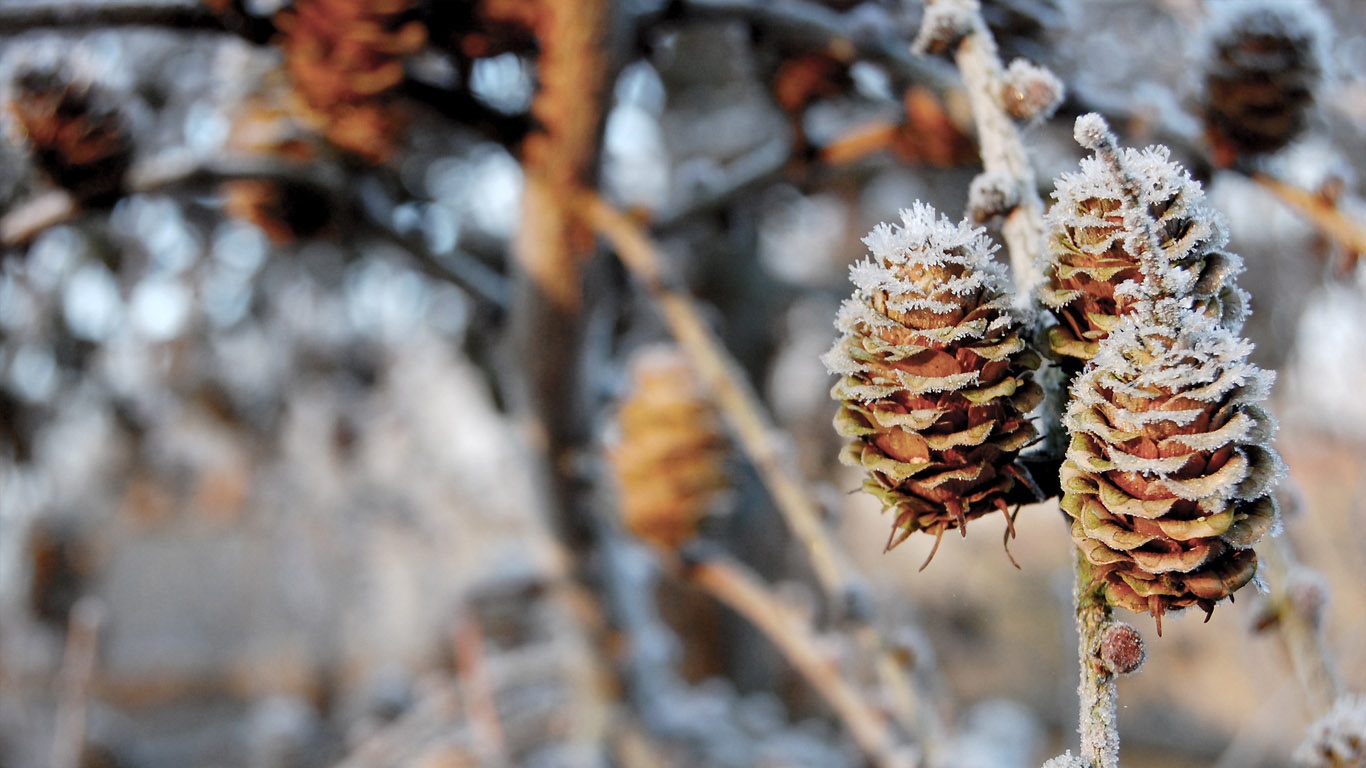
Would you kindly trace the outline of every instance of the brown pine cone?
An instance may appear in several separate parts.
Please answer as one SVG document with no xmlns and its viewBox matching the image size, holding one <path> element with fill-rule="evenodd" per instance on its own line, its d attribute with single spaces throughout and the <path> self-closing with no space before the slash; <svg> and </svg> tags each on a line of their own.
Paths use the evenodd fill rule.
<svg viewBox="0 0 1366 768">
<path fill-rule="evenodd" d="M 1325 22 L 1313 2 L 1258 2 L 1224 3 L 1207 36 L 1203 106 L 1206 132 L 1215 165 L 1228 166 L 1245 157 L 1271 154 L 1283 148 L 1303 131 L 1324 71 L 1323 45 Z"/>
<path fill-rule="evenodd" d="M 634 354 L 629 368 L 630 390 L 616 414 L 617 437 L 607 454 L 613 471 L 623 523 L 631 533 L 642 540 L 665 549 L 674 549 L 694 537 L 699 524 L 713 509 L 721 491 L 729 486 L 725 462 L 726 444 L 714 406 L 702 390 L 687 359 L 674 346 L 659 345 L 642 348 Z"/>
<path fill-rule="evenodd" d="M 992 511 L 1007 509 L 1006 494 L 1024 478 L 1014 459 L 1037 433 L 1026 415 L 1043 396 L 1031 373 L 1040 361 L 1024 340 L 1022 319 L 1013 312 L 1003 267 L 991 259 L 993 249 L 982 230 L 937 216 L 932 208 L 919 203 L 902 213 L 902 227 L 879 225 L 865 240 L 873 257 L 850 269 L 856 292 L 842 305 L 836 323 L 843 336 L 823 358 L 828 369 L 841 377 L 831 394 L 841 404 L 834 423 L 839 434 L 852 439 L 840 455 L 843 462 L 869 471 L 863 487 L 895 514 L 889 549 L 917 530 L 938 536 Z"/>
<path fill-rule="evenodd" d="M 413 0 L 298 0 L 291 9 L 278 14 L 276 24 L 283 36 L 285 64 L 295 88 L 316 126 L 333 144 L 367 162 L 381 164 L 391 155 L 401 121 L 394 104 L 385 95 L 403 80 L 402 57 L 420 49 L 426 42 L 425 28 L 417 21 L 402 21 L 413 12 Z"/>
<path fill-rule="evenodd" d="M 35 165 L 83 204 L 98 207 L 112 206 L 123 194 L 126 174 L 131 163 L 132 143 L 127 127 L 111 96 L 96 85 L 76 83 L 56 71 L 28 71 L 17 77 L 8 107 L 30 149 Z"/>
<path fill-rule="evenodd" d="M 1064 423 L 1072 437 L 1061 473 L 1064 511 L 1073 519 L 1071 531 L 1111 604 L 1154 615 L 1159 625 L 1165 611 L 1194 606 L 1211 613 L 1215 604 L 1253 579 L 1258 560 L 1251 547 L 1278 522 L 1277 505 L 1270 491 L 1284 469 L 1269 443 L 1276 424 L 1257 402 L 1265 397 L 1273 377 L 1245 360 L 1252 346 L 1190 306 L 1189 299 L 1152 298 L 1141 294 L 1133 311 L 1123 316 L 1084 372 L 1075 380 Z"/>
<path fill-rule="evenodd" d="M 1082 160 L 1080 172 L 1059 177 L 1054 195 L 1056 202 L 1047 215 L 1048 235 L 1044 285 L 1040 289 L 1040 301 L 1054 312 L 1058 324 L 1049 330 L 1048 343 L 1052 353 L 1073 374 L 1096 353 L 1097 346 L 1132 307 L 1133 300 L 1116 291 L 1123 283 L 1140 279 L 1139 257 L 1145 245 L 1126 223 L 1124 209 L 1125 184 L 1102 157 L 1093 155 Z M 1169 157 L 1166 147 L 1151 147 L 1145 150 L 1123 149 L 1119 160 L 1137 180 L 1139 203 L 1153 219 L 1160 244 L 1171 266 L 1183 275 L 1182 285 L 1173 286 L 1193 299 L 1196 310 L 1209 315 L 1237 332 L 1246 314 L 1246 294 L 1231 282 L 1243 269 L 1242 259 L 1221 250 L 1228 238 L 1224 223 L 1207 205 L 1202 187 Z"/>
</svg>

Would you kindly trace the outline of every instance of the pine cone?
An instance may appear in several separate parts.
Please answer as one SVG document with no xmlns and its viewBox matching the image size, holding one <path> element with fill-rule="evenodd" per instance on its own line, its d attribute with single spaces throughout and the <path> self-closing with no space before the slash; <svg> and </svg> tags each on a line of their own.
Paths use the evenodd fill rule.
<svg viewBox="0 0 1366 768">
<path fill-rule="evenodd" d="M 1064 511 L 1072 518 L 1071 535 L 1094 568 L 1093 578 L 1102 583 L 1108 602 L 1158 618 L 1167 610 L 1196 606 L 1207 612 L 1254 577 L 1258 560 L 1251 548 L 1277 521 L 1277 505 L 1270 491 L 1282 470 L 1278 455 L 1268 446 L 1275 422 L 1256 402 L 1265 397 L 1273 377 L 1245 360 L 1252 346 L 1210 318 L 1192 310 L 1188 299 L 1155 299 L 1141 295 L 1134 311 L 1122 317 L 1084 372 L 1075 381 L 1064 422 L 1072 437 L 1061 473 Z"/>
<path fill-rule="evenodd" d="M 1326 25 L 1318 9 L 1309 2 L 1247 2 L 1225 4 L 1226 8 L 1211 25 L 1205 58 L 1204 113 L 1206 132 L 1216 165 L 1230 166 L 1243 157 L 1274 153 L 1288 144 L 1303 130 L 1324 70 L 1323 29 Z"/>
<path fill-rule="evenodd" d="M 1054 195 L 1056 202 L 1047 215 L 1048 236 L 1044 284 L 1040 289 L 1040 300 L 1053 311 L 1058 323 L 1048 331 L 1049 350 L 1074 374 L 1096 353 L 1097 346 L 1131 308 L 1132 302 L 1116 292 L 1123 283 L 1140 279 L 1139 257 L 1144 246 L 1124 220 L 1125 183 L 1101 156 L 1095 155 L 1082 159 L 1080 172 L 1059 177 Z M 1202 187 L 1159 146 L 1143 150 L 1123 149 L 1119 160 L 1136 180 L 1140 206 L 1154 219 L 1160 244 L 1171 265 L 1184 275 L 1185 287 L 1197 310 L 1212 316 L 1236 332 L 1246 315 L 1246 294 L 1230 281 L 1243 270 L 1242 259 L 1221 250 L 1229 238 L 1222 220 L 1206 204 Z"/>
<path fill-rule="evenodd" d="M 864 240 L 874 257 L 850 269 L 856 292 L 842 305 L 836 323 L 843 336 L 823 358 L 828 369 L 841 377 L 831 393 L 841 404 L 834 423 L 839 434 L 852 439 L 841 454 L 842 462 L 869 470 L 863 487 L 896 514 L 889 549 L 917 530 L 941 537 L 946 530 L 964 527 L 967 521 L 1007 506 L 1005 497 L 1023 476 L 1014 463 L 1019 451 L 1034 439 L 1035 429 L 1024 414 L 1038 404 L 1043 393 L 1030 374 L 1040 361 L 1024 340 L 1021 318 L 1013 313 L 1003 267 L 991 259 L 993 249 L 983 232 L 965 222 L 955 225 L 919 203 L 902 213 L 902 227 L 880 225 Z"/>
<path fill-rule="evenodd" d="M 81 203 L 98 207 L 111 206 L 122 196 L 126 174 L 131 162 L 132 142 L 123 118 L 111 96 L 94 84 L 77 84 L 55 71 L 30 71 L 19 75 L 14 85 L 15 92 L 8 105 L 19 129 L 29 144 L 35 164 L 58 185 L 66 189 Z"/>
<path fill-rule="evenodd" d="M 659 345 L 637 350 L 630 365 L 631 390 L 616 415 L 618 434 L 615 445 L 608 450 L 608 459 L 615 477 L 624 526 L 637 538 L 666 549 L 674 549 L 693 537 L 701 520 L 713 509 L 719 492 L 728 486 L 725 464 L 725 443 L 713 405 L 703 393 L 686 358 L 673 346 Z"/>
<path fill-rule="evenodd" d="M 370 163 L 383 163 L 392 153 L 394 136 L 402 121 L 386 94 L 403 80 L 402 57 L 423 47 L 426 39 L 424 27 L 416 21 L 402 22 L 413 10 L 413 0 L 298 0 L 289 11 L 280 12 L 275 23 L 282 33 L 286 68 L 307 110 L 322 133 L 338 147 Z"/>
</svg>

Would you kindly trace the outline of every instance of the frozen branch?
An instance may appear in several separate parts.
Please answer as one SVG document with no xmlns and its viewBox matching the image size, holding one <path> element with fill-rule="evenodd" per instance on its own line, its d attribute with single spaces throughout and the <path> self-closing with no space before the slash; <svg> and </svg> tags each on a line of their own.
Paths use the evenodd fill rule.
<svg viewBox="0 0 1366 768">
<path fill-rule="evenodd" d="M 960 5 L 971 14 L 967 19 L 967 32 L 957 44 L 954 57 L 962 76 L 976 125 L 985 172 L 1007 176 L 1017 181 L 1019 202 L 1005 218 L 1002 226 L 1017 291 L 1016 301 L 1021 307 L 1031 305 L 1034 291 L 1043 279 L 1037 263 L 1043 251 L 1043 204 L 1037 192 L 1035 175 L 1017 126 L 1001 104 L 1001 95 L 1006 85 L 1005 74 L 994 39 L 983 21 L 976 0 L 939 0 L 939 3 Z M 937 16 L 926 9 L 927 23 Z"/>
<path fill-rule="evenodd" d="M 1079 713 L 1080 756 L 1092 768 L 1118 768 L 1119 740 L 1117 725 L 1117 690 L 1113 675 L 1102 663 L 1099 652 L 1105 632 L 1112 622 L 1112 611 L 1091 575 L 1091 567 L 1084 554 L 1078 548 L 1076 555 L 1075 609 L 1078 634 L 1078 652 L 1080 672 L 1079 697 L 1080 706 Z"/>
<path fill-rule="evenodd" d="M 825 527 L 822 516 L 802 478 L 797 473 L 781 436 L 739 366 L 707 327 L 693 301 L 664 272 L 663 261 L 641 227 L 594 194 L 585 194 L 582 199 L 583 218 L 611 243 L 619 257 L 655 301 L 682 349 L 691 358 L 703 383 L 712 394 L 739 443 L 754 464 L 796 539 L 802 544 L 821 587 L 833 605 L 842 606 L 849 598 L 854 578 Z"/>
<path fill-rule="evenodd" d="M 738 613 L 770 640 L 784 657 L 812 686 L 832 708 L 872 763 L 885 768 L 896 766 L 908 768 L 917 764 L 911 748 L 900 741 L 884 713 L 872 705 L 846 680 L 828 657 L 820 651 L 817 639 L 809 625 L 773 595 L 758 577 L 738 562 L 722 557 L 709 557 L 701 562 L 684 566 L 682 577 Z"/>
</svg>

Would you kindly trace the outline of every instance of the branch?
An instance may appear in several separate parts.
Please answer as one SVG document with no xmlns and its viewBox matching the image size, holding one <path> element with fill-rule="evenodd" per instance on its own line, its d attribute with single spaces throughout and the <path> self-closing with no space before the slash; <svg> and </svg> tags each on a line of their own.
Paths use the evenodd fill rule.
<svg viewBox="0 0 1366 768">
<path fill-rule="evenodd" d="M 1112 611 L 1092 578 L 1092 568 L 1080 549 L 1076 549 L 1075 599 L 1080 673 L 1079 706 L 1080 757 L 1093 768 L 1118 768 L 1119 742 L 1117 727 L 1117 691 L 1113 674 L 1106 670 L 1099 658 L 1099 650 L 1105 631 L 1112 624 Z"/>
<path fill-rule="evenodd" d="M 957 88 L 950 72 L 937 61 L 911 54 L 906 44 L 904 31 L 891 24 L 872 24 L 855 16 L 841 13 L 809 0 L 683 0 L 676 5 L 683 16 L 699 18 L 740 18 L 761 29 L 769 36 L 790 47 L 828 52 L 847 61 L 858 59 L 881 64 L 897 80 L 923 84 L 941 94 Z"/>
<path fill-rule="evenodd" d="M 1307 221 L 1354 253 L 1366 255 L 1366 226 L 1343 213 L 1333 199 L 1306 191 L 1279 179 L 1259 173 L 1251 176 L 1253 180 L 1276 196 L 1279 200 L 1303 216 Z"/>
<path fill-rule="evenodd" d="M 832 605 L 842 606 L 849 598 L 853 579 L 824 525 L 821 513 L 801 477 L 797 474 L 781 438 L 741 369 L 706 325 L 693 301 L 664 274 L 663 260 L 640 227 L 596 195 L 585 193 L 581 201 L 582 217 L 611 243 L 620 259 L 653 298 L 680 345 L 693 362 L 705 386 L 710 390 L 741 446 L 758 470 L 793 534 L 804 548 L 818 581 Z"/>
<path fill-rule="evenodd" d="M 87 736 L 87 714 L 91 685 L 97 657 L 99 632 L 104 620 L 104 607 L 96 598 L 86 597 L 78 601 L 70 612 L 66 645 L 59 676 L 61 684 L 58 700 L 53 748 L 51 754 L 51 768 L 76 768 L 83 764 L 83 754 Z"/>
<path fill-rule="evenodd" d="M 199 0 L 86 0 L 74 2 L 70 0 L 33 0 L 22 3 L 0 3 L 0 38 L 42 28 L 105 28 L 121 26 L 154 26 L 180 29 L 223 30 L 222 23 Z"/>
<path fill-rule="evenodd" d="M 1017 181 L 1019 203 L 1007 214 L 1002 225 L 1002 232 L 1010 258 L 1018 307 L 1031 306 L 1034 290 L 1043 280 L 1037 263 L 1043 251 L 1043 205 L 1038 193 L 1034 171 L 1015 122 L 1003 109 L 1000 98 L 1004 86 L 1003 71 L 996 44 L 981 15 L 977 3 L 972 2 L 971 29 L 959 43 L 955 52 L 955 60 L 961 72 L 976 126 L 985 172 L 1005 175 Z"/>
<path fill-rule="evenodd" d="M 766 636 L 792 665 L 830 705 L 872 763 L 882 767 L 902 766 L 910 768 L 917 763 L 909 746 L 900 742 L 885 714 L 866 701 L 819 648 L 818 640 L 808 625 L 772 594 L 758 577 L 738 562 L 723 557 L 711 556 L 699 563 L 685 566 L 680 575 L 738 613 Z"/>
</svg>

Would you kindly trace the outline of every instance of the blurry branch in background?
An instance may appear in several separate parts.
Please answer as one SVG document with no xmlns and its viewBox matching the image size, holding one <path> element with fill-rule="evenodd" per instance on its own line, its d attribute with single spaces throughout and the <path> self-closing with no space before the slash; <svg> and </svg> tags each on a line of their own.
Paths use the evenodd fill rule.
<svg viewBox="0 0 1366 768">
<path fill-rule="evenodd" d="M 722 555 L 709 553 L 702 558 L 675 567 L 678 577 L 698 587 L 733 610 L 762 632 L 830 705 L 872 763 L 880 768 L 913 768 L 917 763 L 907 745 L 900 743 L 886 715 L 867 701 L 842 675 L 830 658 L 820 651 L 817 639 L 806 622 L 798 617 L 772 594 L 761 579 L 742 564 Z"/>
<path fill-rule="evenodd" d="M 886 642 L 868 621 L 864 583 L 826 528 L 822 513 L 790 455 L 790 439 L 775 426 L 740 367 L 706 325 L 694 301 L 665 270 L 663 260 L 641 226 L 594 194 L 583 192 L 579 200 L 581 215 L 609 242 L 625 266 L 654 301 L 684 353 L 688 356 L 704 386 L 709 390 L 741 449 L 754 465 L 796 540 L 801 543 L 825 597 L 828 613 L 846 628 L 890 698 L 891 707 L 903 729 L 920 737 L 928 753 L 933 751 L 940 736 L 940 723 L 925 694 L 908 683 L 906 668 L 894 659 Z"/>
<path fill-rule="evenodd" d="M 227 156 L 206 160 L 175 152 L 137 162 L 128 171 L 127 188 L 129 193 L 151 194 L 198 188 L 212 190 L 224 182 L 245 180 L 299 184 L 323 193 L 338 210 L 359 210 L 380 236 L 405 250 L 425 273 L 437 279 L 453 282 L 493 307 L 505 309 L 509 303 L 509 281 L 472 255 L 459 249 L 447 254 L 434 253 L 417 233 L 410 235 L 396 231 L 390 209 L 381 211 L 364 199 L 362 187 L 346 185 L 344 175 L 336 167 L 318 163 L 298 164 L 257 156 Z M 0 247 L 11 248 L 25 246 L 47 229 L 74 221 L 85 211 L 67 191 L 56 189 L 31 197 L 0 217 Z"/>
<path fill-rule="evenodd" d="M 481 766 L 509 765 L 507 743 L 498 711 L 494 688 L 487 665 L 484 634 L 477 617 L 471 611 L 459 616 L 453 635 L 453 647 L 457 676 L 461 683 L 462 697 L 469 721 L 474 749 Z"/>
<path fill-rule="evenodd" d="M 1251 178 L 1304 218 L 1309 223 L 1339 243 L 1354 256 L 1348 265 L 1349 269 L 1362 254 L 1366 254 L 1366 223 L 1355 220 L 1342 211 L 1336 198 L 1329 194 L 1308 192 L 1284 181 L 1262 173 L 1255 173 Z"/>
<path fill-rule="evenodd" d="M 897 80 L 919 83 L 942 95 L 959 87 L 949 69 L 940 62 L 913 54 L 907 47 L 902 32 L 885 13 L 877 18 L 842 13 L 809 0 L 683 0 L 677 4 L 677 12 L 686 18 L 740 18 L 760 29 L 781 47 L 785 45 L 803 51 L 823 51 L 845 61 L 859 60 L 880 64 Z"/>
<path fill-rule="evenodd" d="M 187 29 L 221 29 L 221 25 L 205 4 L 195 0 L 78 0 L 34 0 L 20 3 L 0 3 L 0 35 L 11 35 L 35 29 L 51 27 L 72 28 L 91 27 L 105 28 L 121 26 L 157 26 Z"/>
<path fill-rule="evenodd" d="M 97 598 L 87 597 L 77 602 L 70 612 L 65 649 L 58 679 L 60 686 L 50 768 L 77 768 L 85 764 L 83 755 L 87 737 L 88 707 L 99 647 L 99 634 L 104 622 L 105 607 Z"/>
<path fill-rule="evenodd" d="M 1264 552 L 1271 591 L 1254 625 L 1257 630 L 1274 630 L 1278 633 L 1292 669 L 1313 715 L 1319 717 L 1325 715 L 1344 692 L 1344 688 L 1323 636 L 1323 616 L 1329 600 L 1328 586 L 1319 572 L 1300 563 L 1287 532 L 1270 538 Z M 1301 490 L 1289 475 L 1277 493 L 1285 518 L 1292 519 L 1303 514 Z"/>
<path fill-rule="evenodd" d="M 742 449 L 754 464 L 796 539 L 801 543 L 831 609 L 843 616 L 857 581 L 825 527 L 821 512 L 791 459 L 789 447 L 772 422 L 741 369 L 706 325 L 694 302 L 665 271 L 661 256 L 640 226 L 596 195 L 585 193 L 579 199 L 584 219 L 609 241 L 619 258 L 653 299 L 682 349 L 690 357 L 704 385 L 710 390 Z"/>
</svg>

